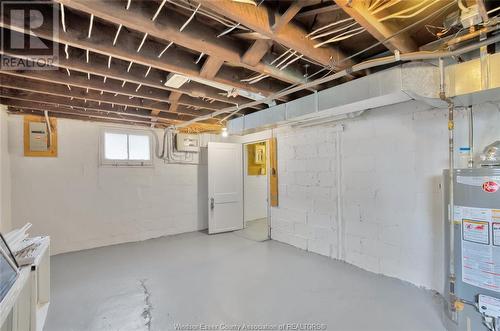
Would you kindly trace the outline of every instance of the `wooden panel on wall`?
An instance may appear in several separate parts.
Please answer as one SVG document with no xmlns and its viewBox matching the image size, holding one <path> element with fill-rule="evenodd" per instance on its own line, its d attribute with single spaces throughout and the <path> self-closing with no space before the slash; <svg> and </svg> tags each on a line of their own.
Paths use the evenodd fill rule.
<svg viewBox="0 0 500 331">
<path fill-rule="evenodd" d="M 24 115 L 24 156 L 31 157 L 57 157 L 58 146 L 57 137 L 57 118 L 49 118 L 52 133 L 51 138 L 51 144 L 47 151 L 32 151 L 30 148 L 30 122 L 42 123 L 46 123 L 46 119 L 42 116 L 30 115 Z"/>
<path fill-rule="evenodd" d="M 277 151 L 277 138 L 271 138 L 268 142 L 269 149 L 270 167 L 270 174 L 269 178 L 270 182 L 269 186 L 270 188 L 270 206 L 274 207 L 278 206 L 279 202 L 278 197 L 278 173 L 277 168 L 278 170 Z"/>
</svg>

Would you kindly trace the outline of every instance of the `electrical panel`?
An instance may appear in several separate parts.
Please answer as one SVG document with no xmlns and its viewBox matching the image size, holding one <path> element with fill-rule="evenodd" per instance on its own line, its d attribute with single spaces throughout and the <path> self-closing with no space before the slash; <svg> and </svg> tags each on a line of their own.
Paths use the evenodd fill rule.
<svg viewBox="0 0 500 331">
<path fill-rule="evenodd" d="M 35 152 L 44 152 L 48 151 L 48 129 L 46 123 L 34 122 L 29 122 L 29 147 L 30 151 Z"/>
<path fill-rule="evenodd" d="M 23 137 L 24 141 L 24 156 L 29 157 L 57 157 L 58 144 L 57 125 L 57 118 L 48 118 L 48 122 L 44 116 L 26 115 L 24 117 L 24 133 Z M 50 128 L 48 127 L 48 123 L 50 123 Z"/>
<path fill-rule="evenodd" d="M 192 134 L 178 133 L 176 136 L 176 147 L 177 151 L 184 152 L 199 152 L 200 144 L 200 137 L 197 135 Z"/>
<path fill-rule="evenodd" d="M 247 151 L 248 176 L 257 176 L 266 175 L 266 142 L 262 142 L 258 143 L 250 144 L 246 145 Z"/>
</svg>

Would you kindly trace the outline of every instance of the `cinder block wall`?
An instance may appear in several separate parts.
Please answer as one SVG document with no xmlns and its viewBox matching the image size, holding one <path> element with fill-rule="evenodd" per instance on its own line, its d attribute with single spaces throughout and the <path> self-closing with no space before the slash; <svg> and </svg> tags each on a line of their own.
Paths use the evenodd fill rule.
<svg viewBox="0 0 500 331">
<path fill-rule="evenodd" d="M 23 156 L 23 118 L 19 116 L 9 116 L 9 143 L 12 184 L 12 227 L 19 228 L 29 221 L 33 224 L 30 235 L 51 235 L 51 253 L 55 254 L 133 241 L 138 241 L 168 235 L 205 229 L 207 225 L 207 165 L 191 165 L 167 164 L 155 158 L 153 168 L 99 167 L 99 137 L 101 128 L 108 125 L 64 119 L 58 119 L 59 152 L 57 158 L 32 158 Z"/>
<path fill-rule="evenodd" d="M 309 251 L 345 261 L 370 271 L 396 277 L 414 284 L 441 291 L 444 283 L 442 199 L 441 180 L 442 170 L 448 166 L 447 110 L 431 108 L 413 101 L 393 106 L 375 109 L 356 119 L 345 122 L 345 130 L 337 134 L 338 128 L 317 126 L 309 128 L 281 129 L 275 131 L 278 140 L 279 184 L 279 207 L 271 209 L 272 238 Z M 500 116 L 498 104 L 487 104 L 474 107 L 475 117 L 475 149 L 479 150 L 489 143 L 500 138 L 500 131 L 491 129 L 492 123 L 498 123 Z M 467 123 L 464 111 L 457 110 L 457 122 L 456 147 L 467 146 Z"/>
</svg>

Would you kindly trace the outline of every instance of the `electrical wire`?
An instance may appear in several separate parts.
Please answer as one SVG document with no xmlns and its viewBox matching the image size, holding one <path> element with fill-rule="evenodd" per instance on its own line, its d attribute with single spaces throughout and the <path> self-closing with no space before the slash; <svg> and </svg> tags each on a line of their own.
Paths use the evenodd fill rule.
<svg viewBox="0 0 500 331">
<path fill-rule="evenodd" d="M 354 19 L 350 17 L 349 18 L 334 22 L 322 27 L 318 28 L 314 30 L 310 33 L 306 35 L 306 37 L 310 37 L 310 36 L 315 34 L 318 32 L 334 26 L 348 21 L 353 21 Z"/>
<path fill-rule="evenodd" d="M 183 24 L 179 30 L 180 31 L 182 32 L 185 28 L 192 20 L 200 8 L 201 6 L 201 4 L 198 4 L 198 5 L 186 22 Z"/>
<path fill-rule="evenodd" d="M 500 6 L 498 7 L 493 9 L 487 12 L 488 16 L 489 15 L 493 13 L 500 10 Z"/>
<path fill-rule="evenodd" d="M 185 122 L 180 125 L 182 127 L 187 126 L 198 121 L 212 118 L 220 114 L 229 112 L 233 115 L 242 110 L 263 103 L 269 102 L 278 97 L 284 96 L 302 89 L 306 88 L 342 77 L 348 71 L 344 69 L 342 72 L 339 72 L 332 75 L 328 75 L 320 79 L 306 83 L 297 83 L 292 85 L 277 92 L 272 95 L 260 100 L 250 102 L 241 106 L 231 107 L 212 113 L 211 115 L 203 116 Z M 427 20 L 448 10 L 454 4 L 456 3 L 452 2 L 447 5 L 440 8 L 429 15 L 407 26 L 387 37 L 383 40 L 379 41 L 368 47 L 339 61 L 335 64 L 337 65 L 350 60 L 378 46 L 383 44 L 389 40 Z M 308 78 L 310 78 L 329 69 L 322 68 Z M 367 64 L 371 61 L 366 61 L 362 64 Z M 392 61 L 387 61 L 387 63 L 391 63 Z"/>
<path fill-rule="evenodd" d="M 347 31 L 329 39 L 318 44 L 314 45 L 314 48 L 318 48 L 326 44 L 341 41 L 362 33 L 366 31 L 366 29 L 362 27 L 357 27 L 359 28 L 354 29 L 351 31 Z"/>
<path fill-rule="evenodd" d="M 314 40 L 336 33 L 343 31 L 354 26 L 359 25 L 357 24 L 359 23 L 355 22 L 344 26 L 337 29 L 322 33 L 323 34 L 316 35 L 309 39 Z"/>
<path fill-rule="evenodd" d="M 226 27 L 230 27 L 235 26 L 236 22 L 230 20 L 220 15 L 216 14 L 204 9 L 205 8 L 200 8 L 199 10 L 199 14 L 210 18 L 226 26 Z M 187 10 L 191 11 L 195 10 L 190 7 L 192 5 L 188 1 L 182 0 L 175 1 L 171 0 L 166 0 L 170 3 Z M 248 31 L 249 29 L 239 24 L 238 28 L 242 30 Z"/>
<path fill-rule="evenodd" d="M 420 7 L 423 4 L 427 1 L 423 1 L 418 4 L 420 5 L 414 6 L 412 7 L 401 11 L 379 19 L 379 22 L 383 22 L 390 19 L 396 19 L 394 18 L 403 19 L 410 18 L 415 16 L 419 14 L 432 6 L 437 3 L 441 1 L 439 0 L 434 0 L 425 6 L 414 12 L 410 14 L 404 15 L 400 15 L 412 9 Z"/>
<path fill-rule="evenodd" d="M 375 15 L 376 14 L 379 12 L 391 7 L 401 2 L 403 0 L 391 0 L 377 8 L 372 11 L 371 10 L 371 14 Z"/>
</svg>

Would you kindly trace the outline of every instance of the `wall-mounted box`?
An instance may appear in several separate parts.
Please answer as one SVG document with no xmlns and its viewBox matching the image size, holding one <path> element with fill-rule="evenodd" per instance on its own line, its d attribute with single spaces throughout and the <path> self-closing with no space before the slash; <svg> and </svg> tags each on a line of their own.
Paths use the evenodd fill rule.
<svg viewBox="0 0 500 331">
<path fill-rule="evenodd" d="M 184 152 L 199 152 L 200 146 L 200 139 L 199 135 L 180 133 L 179 132 L 176 136 L 176 147 L 177 151 Z"/>
<path fill-rule="evenodd" d="M 50 131 L 44 116 L 25 115 L 24 118 L 24 156 L 35 157 L 57 157 L 57 120 L 54 118 L 49 118 Z"/>
</svg>

